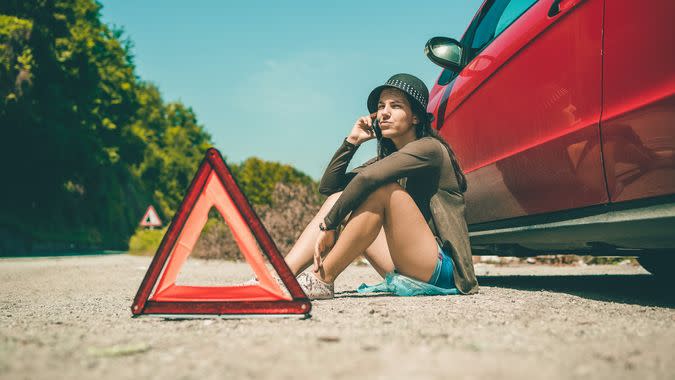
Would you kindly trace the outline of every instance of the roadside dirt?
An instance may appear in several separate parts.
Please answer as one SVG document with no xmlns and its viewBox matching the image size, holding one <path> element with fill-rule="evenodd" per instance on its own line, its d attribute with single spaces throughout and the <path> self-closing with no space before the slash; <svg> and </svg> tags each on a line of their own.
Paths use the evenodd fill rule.
<svg viewBox="0 0 675 380">
<path fill-rule="evenodd" d="M 352 266 L 337 280 L 335 300 L 314 301 L 312 319 L 166 320 L 155 318 L 132 319 L 129 308 L 151 258 L 125 255 L 110 256 L 0 260 L 0 379 L 43 379 L 66 378 L 124 379 L 129 378 L 176 379 L 269 378 L 317 379 L 322 378 L 372 378 L 383 379 L 428 378 L 478 379 L 483 378 L 610 379 L 675 379 L 675 299 L 672 288 L 658 282 L 639 267 L 631 265 L 565 266 L 521 265 L 503 267 L 479 263 L 476 267 L 482 292 L 473 296 L 421 297 L 406 298 L 383 295 L 359 295 L 352 292 L 361 282 L 374 283 L 380 279 L 370 267 Z M 190 263 L 190 272 L 214 278 L 224 274 L 238 282 L 249 278 L 246 264 L 197 260 Z"/>
</svg>

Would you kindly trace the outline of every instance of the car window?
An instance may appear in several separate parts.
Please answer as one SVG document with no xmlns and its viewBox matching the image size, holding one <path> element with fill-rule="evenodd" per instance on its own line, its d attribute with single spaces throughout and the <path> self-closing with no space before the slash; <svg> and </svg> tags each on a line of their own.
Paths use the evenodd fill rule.
<svg viewBox="0 0 675 380">
<path fill-rule="evenodd" d="M 479 22 L 470 45 L 471 49 L 471 58 L 475 56 L 500 34 L 538 0 L 495 0 Z"/>
<path fill-rule="evenodd" d="M 457 76 L 457 72 L 453 71 L 449 69 L 444 69 L 439 77 L 437 82 L 439 86 L 444 86 L 451 82 Z"/>
<path fill-rule="evenodd" d="M 499 35 L 504 30 L 509 26 L 538 0 L 511 0 L 505 9 L 497 24 L 495 31 L 495 37 Z"/>
</svg>

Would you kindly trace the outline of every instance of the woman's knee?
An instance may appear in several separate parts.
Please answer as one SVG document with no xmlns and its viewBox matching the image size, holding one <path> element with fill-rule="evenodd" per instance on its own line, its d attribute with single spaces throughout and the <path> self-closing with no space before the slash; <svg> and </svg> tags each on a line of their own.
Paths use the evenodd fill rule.
<svg viewBox="0 0 675 380">
<path fill-rule="evenodd" d="M 328 196 L 324 202 L 321 208 L 321 210 L 327 211 L 330 210 L 342 193 L 342 191 L 339 191 Z"/>
<path fill-rule="evenodd" d="M 329 202 L 329 201 L 333 203 L 339 198 L 342 193 L 342 191 L 338 191 L 328 196 L 325 202 Z"/>
<path fill-rule="evenodd" d="M 383 184 L 370 194 L 367 200 L 374 201 L 378 201 L 382 200 L 387 199 L 391 196 L 391 194 L 397 191 L 404 190 L 401 185 L 397 182 L 388 182 L 390 183 Z"/>
</svg>

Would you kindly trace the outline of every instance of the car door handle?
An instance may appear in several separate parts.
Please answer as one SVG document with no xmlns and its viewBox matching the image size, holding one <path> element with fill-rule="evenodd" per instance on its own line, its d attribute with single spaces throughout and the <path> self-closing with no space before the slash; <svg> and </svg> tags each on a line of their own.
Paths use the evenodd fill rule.
<svg viewBox="0 0 675 380">
<path fill-rule="evenodd" d="M 553 17 L 559 14 L 564 11 L 568 10 L 579 4 L 583 0 L 554 0 L 549 10 L 548 15 L 549 17 Z"/>
</svg>

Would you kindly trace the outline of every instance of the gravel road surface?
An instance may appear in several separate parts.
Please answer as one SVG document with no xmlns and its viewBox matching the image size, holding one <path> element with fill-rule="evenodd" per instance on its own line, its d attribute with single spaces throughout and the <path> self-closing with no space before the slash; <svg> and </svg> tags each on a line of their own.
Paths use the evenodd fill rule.
<svg viewBox="0 0 675 380">
<path fill-rule="evenodd" d="M 131 318 L 130 305 L 151 258 L 122 255 L 0 260 L 0 379 L 205 379 L 242 378 L 307 379 L 340 378 L 404 379 L 417 378 L 472 379 L 675 379 L 675 300 L 672 287 L 659 282 L 636 265 L 554 266 L 520 264 L 513 266 L 476 265 L 482 290 L 475 296 L 411 297 L 354 294 L 353 290 L 362 282 L 375 283 L 379 277 L 367 266 L 352 266 L 337 280 L 337 299 L 313 302 L 312 319 L 168 320 L 157 318 Z M 245 263 L 190 260 L 179 280 L 187 282 L 246 281 L 250 272 Z"/>
</svg>

